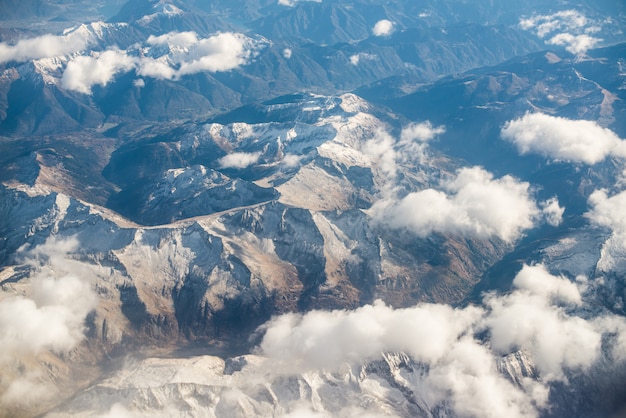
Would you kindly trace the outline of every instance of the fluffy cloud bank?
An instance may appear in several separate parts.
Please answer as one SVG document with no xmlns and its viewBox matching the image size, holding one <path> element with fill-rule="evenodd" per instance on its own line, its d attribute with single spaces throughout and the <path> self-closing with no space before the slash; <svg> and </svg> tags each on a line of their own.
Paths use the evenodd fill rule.
<svg viewBox="0 0 626 418">
<path fill-rule="evenodd" d="M 560 117 L 556 117 L 540 113 L 529 113 L 520 118 L 507 122 L 501 130 L 501 137 L 505 140 L 514 143 L 521 154 L 537 153 L 553 159 L 590 164 L 595 164 L 610 156 L 626 158 L 626 141 L 622 140 L 612 131 L 599 125 L 593 121 L 579 120 L 572 120 Z"/>
<path fill-rule="evenodd" d="M 374 219 L 393 228 L 406 228 L 422 238 L 434 232 L 468 235 L 487 238 L 495 236 L 509 243 L 519 238 L 524 230 L 532 228 L 539 213 L 539 209 L 530 195 L 530 184 L 521 182 L 510 176 L 494 179 L 492 174 L 479 167 L 458 169 L 457 176 L 442 183 L 441 190 L 427 189 L 411 193 L 400 199 L 390 199 L 376 203 L 371 210 Z"/>
<path fill-rule="evenodd" d="M 66 258 L 66 253 L 75 251 L 78 244 L 76 240 L 61 241 L 50 240 L 26 254 L 28 263 L 37 270 L 30 280 L 30 292 L 28 296 L 3 296 L 0 302 L 0 365 L 8 373 L 0 381 L 0 406 L 26 402 L 49 395 L 48 388 L 38 383 L 39 373 L 27 369 L 10 378 L 9 370 L 16 368 L 20 362 L 47 350 L 57 353 L 64 353 L 74 348 L 84 337 L 84 322 L 87 315 L 96 307 L 97 299 L 91 282 L 83 277 L 84 269 L 80 264 Z"/>
<path fill-rule="evenodd" d="M 114 50 L 110 50 L 94 56 L 79 56 L 68 63 L 61 81 L 63 88 L 90 95 L 92 86 L 96 85 L 105 86 L 119 73 L 131 71 L 135 66 L 135 60 L 122 51 Z"/>
<path fill-rule="evenodd" d="M 74 53 L 83 50 L 89 45 L 89 41 L 78 32 L 72 32 L 68 34 L 60 36 L 52 35 L 43 35 L 35 38 L 23 39 L 12 45 L 4 43 L 0 43 L 0 64 L 13 61 L 18 62 L 24 62 L 36 59 L 58 56 Z"/>
<path fill-rule="evenodd" d="M 383 352 L 404 352 L 427 366 L 421 381 L 407 383 L 433 407 L 444 402 L 449 403 L 458 416 L 484 417 L 495 416 L 518 417 L 536 417 L 548 404 L 549 384 L 555 381 L 564 381 L 569 370 L 587 370 L 600 359 L 602 338 L 610 334 L 616 335 L 610 348 L 615 359 L 624 359 L 626 354 L 626 321 L 620 317 L 582 318 L 573 313 L 582 302 L 587 280 L 580 277 L 576 283 L 549 273 L 543 265 L 523 266 L 513 282 L 514 290 L 506 295 L 487 295 L 482 305 L 456 309 L 445 305 L 423 304 L 404 309 L 394 309 L 380 302 L 351 311 L 315 311 L 305 314 L 289 314 L 277 317 L 264 326 L 265 333 L 258 351 L 290 371 L 335 370 L 345 363 L 352 364 L 375 360 Z M 520 377 L 520 385 L 515 385 L 497 370 L 498 358 L 513 352 L 522 353 L 538 372 L 538 378 Z"/>
<path fill-rule="evenodd" d="M 394 29 L 394 25 L 391 21 L 386 19 L 382 19 L 377 22 L 372 29 L 372 33 L 376 36 L 388 36 L 392 33 Z"/>
<path fill-rule="evenodd" d="M 587 50 L 597 45 L 602 39 L 590 35 L 601 31 L 600 26 L 594 21 L 588 18 L 583 14 L 575 10 L 567 10 L 548 15 L 535 15 L 529 18 L 520 19 L 520 25 L 523 29 L 531 31 L 541 38 L 547 38 L 546 43 L 553 45 L 564 46 L 568 52 L 578 55 L 585 54 Z"/>
<path fill-rule="evenodd" d="M 144 51 L 139 55 L 134 51 L 124 51 L 113 49 L 102 52 L 93 52 L 88 56 L 79 56 L 68 62 L 61 81 L 64 88 L 89 95 L 94 85 L 105 86 L 118 74 L 135 70 L 138 76 L 160 79 L 176 79 L 183 76 L 203 72 L 225 72 L 246 64 L 253 55 L 257 45 L 255 41 L 239 33 L 224 32 L 200 40 L 194 32 L 172 32 L 161 36 L 150 36 Z"/>
</svg>

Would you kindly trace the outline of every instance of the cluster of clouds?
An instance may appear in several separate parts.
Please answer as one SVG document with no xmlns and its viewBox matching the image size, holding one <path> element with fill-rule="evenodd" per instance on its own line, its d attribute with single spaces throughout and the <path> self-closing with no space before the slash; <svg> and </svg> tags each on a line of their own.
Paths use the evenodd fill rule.
<svg viewBox="0 0 626 418">
<path fill-rule="evenodd" d="M 141 55 L 132 54 L 127 51 L 112 49 L 101 52 L 93 52 L 89 55 L 79 56 L 69 61 L 62 77 L 61 83 L 64 88 L 87 94 L 91 94 L 91 88 L 95 85 L 105 86 L 118 74 L 133 71 L 139 76 L 160 79 L 178 79 L 183 76 L 203 72 L 225 72 L 246 64 L 254 54 L 257 44 L 254 40 L 240 33 L 226 32 L 216 34 L 207 38 L 199 38 L 195 32 L 174 32 L 159 36 L 150 36 L 147 41 L 147 46 L 141 49 Z M 165 49 L 166 53 L 155 57 L 153 52 Z"/>
<path fill-rule="evenodd" d="M 61 57 L 68 61 L 61 77 L 61 85 L 66 89 L 90 95 L 93 85 L 104 86 L 113 80 L 117 75 L 133 71 L 140 77 L 147 77 L 159 79 L 178 79 L 183 76 L 202 72 L 220 72 L 229 71 L 249 62 L 260 46 L 260 42 L 239 33 L 223 32 L 204 38 L 199 38 L 195 32 L 173 32 L 158 36 L 150 36 L 143 45 L 136 45 L 128 50 L 121 50 L 113 47 L 102 51 L 88 51 L 89 47 L 95 42 L 88 30 L 73 30 L 61 36 L 45 35 L 30 39 L 23 39 L 12 45 L 0 42 L 0 63 L 12 61 L 22 62 L 44 58 Z M 134 84 L 140 87 L 146 83 L 138 82 Z"/>
<path fill-rule="evenodd" d="M 439 135 L 443 134 L 446 130 L 444 126 L 434 126 L 428 121 L 422 122 L 412 122 L 403 127 L 399 139 L 395 138 L 382 128 L 375 131 L 372 137 L 363 143 L 360 147 L 360 151 L 370 158 L 384 174 L 386 183 L 383 188 L 384 192 L 391 191 L 392 195 L 394 191 L 394 182 L 400 165 L 412 162 L 423 162 L 426 157 L 427 144 Z"/>
<path fill-rule="evenodd" d="M 75 252 L 78 246 L 77 240 L 73 239 L 62 241 L 50 239 L 45 243 L 24 254 L 26 264 L 31 266 L 36 272 L 30 279 L 30 292 L 26 295 L 4 295 L 0 302 L 0 367 L 6 371 L 5 377 L 0 378 L 0 407 L 17 404 L 25 404 L 50 396 L 54 391 L 41 382 L 39 371 L 28 369 L 29 360 L 41 353 L 49 351 L 59 354 L 68 352 L 77 346 L 84 338 L 85 318 L 97 306 L 97 298 L 85 267 L 79 262 L 67 258 L 67 254 Z"/>
<path fill-rule="evenodd" d="M 376 223 L 395 229 L 405 229 L 422 238 L 434 233 L 450 234 L 487 239 L 495 237 L 509 243 L 516 241 L 529 229 L 542 220 L 555 227 L 561 223 L 564 210 L 555 196 L 539 204 L 535 201 L 530 184 L 508 175 L 498 178 L 480 166 L 460 168 L 455 174 L 443 179 L 437 188 L 427 188 L 400 196 L 395 182 L 399 166 L 409 162 L 425 163 L 428 143 L 445 132 L 445 126 L 433 126 L 429 121 L 409 124 L 402 129 L 399 139 L 395 139 L 384 130 L 380 130 L 369 140 L 364 143 L 361 151 L 375 161 L 385 178 L 385 184 L 380 188 L 384 196 L 369 209 L 369 214 Z"/>
<path fill-rule="evenodd" d="M 521 117 L 508 122 L 501 128 L 501 138 L 515 145 L 520 154 L 535 153 L 556 161 L 593 165 L 601 162 L 608 158 L 626 159 L 626 142 L 611 130 L 603 127 L 594 121 L 582 120 L 575 120 L 538 113 L 528 113 Z M 590 195 L 588 202 L 590 209 L 585 215 L 592 224 L 609 229 L 612 233 L 603 246 L 600 259 L 597 266 L 600 271 L 613 271 L 626 268 L 626 243 L 626 217 L 623 210 L 626 204 L 626 192 L 622 191 L 611 196 L 606 190 L 597 190 Z M 562 211 L 557 202 L 547 201 L 543 208 L 548 223 L 552 224 L 562 216 Z"/>
<path fill-rule="evenodd" d="M 550 384 L 556 381 L 566 382 L 568 371 L 588 371 L 602 356 L 603 338 L 608 340 L 610 356 L 616 363 L 626 361 L 626 320 L 618 316 L 581 317 L 576 314 L 588 285 L 587 279 L 581 276 L 575 281 L 550 274 L 543 265 L 526 266 L 514 278 L 512 291 L 505 295 L 490 294 L 484 297 L 482 306 L 470 306 L 461 309 L 439 304 L 421 304 L 407 309 L 394 309 L 379 301 L 352 311 L 315 311 L 304 314 L 289 314 L 276 317 L 264 326 L 264 336 L 258 348 L 259 353 L 274 360 L 276 371 L 280 364 L 289 371 L 336 370 L 343 364 L 357 364 L 377 359 L 383 352 L 403 352 L 427 366 L 421 382 L 411 382 L 413 390 L 425 399 L 431 407 L 448 402 L 456 415 L 475 417 L 501 416 L 512 417 L 537 417 L 543 409 L 548 408 Z M 536 369 L 538 378 L 518 376 L 519 385 L 514 384 L 499 372 L 497 366 L 498 358 L 520 351 Z"/>
<path fill-rule="evenodd" d="M 531 31 L 541 38 L 547 38 L 546 43 L 553 45 L 564 46 L 567 51 L 577 55 L 584 54 L 603 40 L 592 35 L 602 30 L 598 23 L 588 18 L 583 14 L 575 10 L 565 10 L 548 15 L 535 15 L 529 18 L 520 19 L 520 25 L 523 29 Z"/>
<path fill-rule="evenodd" d="M 507 175 L 497 179 L 485 169 L 476 166 L 459 169 L 454 177 L 443 181 L 440 190 L 431 188 L 410 193 L 399 200 L 394 198 L 377 202 L 371 209 L 373 217 L 379 222 L 396 229 L 407 229 L 421 237 L 425 237 L 433 233 L 456 234 L 482 238 L 498 237 L 506 242 L 512 242 L 518 239 L 524 231 L 533 227 L 541 212 L 531 195 L 530 185 Z M 551 219 L 556 223 L 560 222 L 553 203 L 545 206 L 550 211 Z"/>
<path fill-rule="evenodd" d="M 610 129 L 602 127 L 593 121 L 575 120 L 547 115 L 542 113 L 527 113 L 523 117 L 507 122 L 501 130 L 501 137 L 505 140 L 515 144 L 520 154 L 537 153 L 552 159 L 570 162 L 578 162 L 593 165 L 610 156 L 622 158 L 626 158 L 626 142 L 620 138 Z"/>
</svg>

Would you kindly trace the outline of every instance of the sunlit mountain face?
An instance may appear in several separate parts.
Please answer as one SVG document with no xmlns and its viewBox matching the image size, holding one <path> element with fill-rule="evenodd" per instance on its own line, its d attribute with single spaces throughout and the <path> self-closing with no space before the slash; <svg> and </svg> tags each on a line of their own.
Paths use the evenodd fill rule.
<svg viewBox="0 0 626 418">
<path fill-rule="evenodd" d="M 626 4 L 618 1 L 482 1 L 181 0 L 31 1 L 1 1 L 0 5 L 0 417 L 26 417 L 620 417 L 626 414 Z"/>
</svg>

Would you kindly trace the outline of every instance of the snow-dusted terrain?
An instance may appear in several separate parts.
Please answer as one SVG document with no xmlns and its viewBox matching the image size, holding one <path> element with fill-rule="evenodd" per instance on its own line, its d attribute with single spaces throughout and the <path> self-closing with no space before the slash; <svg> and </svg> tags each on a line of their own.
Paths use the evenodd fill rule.
<svg viewBox="0 0 626 418">
<path fill-rule="evenodd" d="M 0 159 L 0 416 L 380 417 L 611 417 L 624 415 L 626 391 L 626 257 L 626 124 L 624 6 L 584 1 L 553 4 L 538 0 L 519 5 L 489 1 L 269 1 L 132 0 L 87 6 L 79 1 L 0 5 Z"/>
</svg>

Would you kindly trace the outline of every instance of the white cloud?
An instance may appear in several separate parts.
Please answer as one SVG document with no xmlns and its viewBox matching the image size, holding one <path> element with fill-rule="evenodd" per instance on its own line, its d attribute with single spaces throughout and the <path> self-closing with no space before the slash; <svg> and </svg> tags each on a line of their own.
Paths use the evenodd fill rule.
<svg viewBox="0 0 626 418">
<path fill-rule="evenodd" d="M 3 349 L 0 355 L 0 360 L 6 361 L 25 353 L 37 353 L 45 349 L 50 349 L 56 352 L 68 351 L 84 338 L 83 331 L 83 319 L 96 306 L 96 298 L 89 281 L 78 277 L 72 272 L 68 271 L 69 263 L 61 258 L 59 254 L 50 253 L 57 241 L 48 241 L 45 247 L 39 247 L 34 254 L 44 254 L 49 259 L 48 264 L 32 278 L 30 297 L 17 296 L 4 298 L 0 303 L 0 339 Z M 58 243 L 59 247 L 65 248 L 66 243 Z"/>
<path fill-rule="evenodd" d="M 405 228 L 420 236 L 424 237 L 434 232 L 468 235 L 485 238 L 496 237 L 508 242 L 512 242 L 520 237 L 523 231 L 532 227 L 539 212 L 537 207 L 530 195 L 528 183 L 519 181 L 510 176 L 494 179 L 492 174 L 479 167 L 459 169 L 456 177 L 443 183 L 442 190 L 428 189 L 411 193 L 399 200 L 394 199 L 378 202 L 370 210 L 374 219 L 393 228 Z"/>
<path fill-rule="evenodd" d="M 55 389 L 49 385 L 41 382 L 41 373 L 27 373 L 10 381 L 4 390 L 0 390 L 0 407 L 5 406 L 12 406 L 27 407 L 31 404 L 52 398 Z"/>
<path fill-rule="evenodd" d="M 542 213 L 530 195 L 530 184 L 519 181 L 508 175 L 496 180 L 491 174 L 479 167 L 459 169 L 455 177 L 442 182 L 439 189 L 428 189 L 410 193 L 402 198 L 396 196 L 399 189 L 395 183 L 399 165 L 411 161 L 424 162 L 427 142 L 446 131 L 444 126 L 434 127 L 428 121 L 420 123 L 412 123 L 404 127 L 397 141 L 383 129 L 376 130 L 371 138 L 361 144 L 360 151 L 371 159 L 373 166 L 382 172 L 382 183 L 378 186 L 383 197 L 370 208 L 369 215 L 375 222 L 396 229 L 406 229 L 422 237 L 435 233 L 459 234 L 483 238 L 497 237 L 509 243 L 518 239 L 526 229 L 532 228 Z M 562 212 L 557 202 L 550 201 L 542 214 L 550 222 L 557 223 Z"/>
<path fill-rule="evenodd" d="M 133 80 L 133 86 L 138 88 L 142 88 L 145 87 L 145 80 L 141 78 L 140 78 Z"/>
<path fill-rule="evenodd" d="M 626 320 L 618 316 L 606 315 L 596 318 L 574 316 L 565 308 L 581 305 L 584 280 L 576 283 L 549 273 L 543 265 L 523 267 L 515 278 L 513 291 L 505 295 L 487 294 L 482 306 L 471 306 L 461 309 L 435 304 L 421 304 L 410 308 L 394 309 L 379 301 L 352 311 L 313 311 L 306 314 L 288 314 L 273 318 L 263 328 L 265 333 L 259 348 L 260 353 L 272 359 L 272 372 L 277 373 L 300 373 L 307 370 L 334 371 L 344 364 L 358 364 L 376 359 L 384 352 L 403 352 L 426 366 L 420 381 L 405 379 L 405 384 L 425 397 L 428 405 L 433 408 L 444 403 L 450 405 L 456 415 L 479 417 L 501 416 L 512 417 L 537 417 L 540 409 L 549 408 L 549 384 L 556 380 L 564 380 L 567 370 L 588 369 L 603 355 L 599 347 L 605 333 L 618 333 L 612 354 L 619 359 L 626 355 Z M 513 384 L 496 370 L 497 358 L 519 351 L 539 373 L 539 379 L 522 378 L 519 386 Z"/>
<path fill-rule="evenodd" d="M 123 51 L 112 49 L 99 53 L 95 52 L 90 56 L 79 56 L 69 61 L 62 77 L 62 86 L 67 89 L 91 95 L 91 88 L 95 85 L 104 86 L 113 80 L 116 75 L 135 70 L 138 76 L 160 79 L 176 79 L 186 75 L 202 72 L 222 72 L 229 71 L 247 63 L 252 57 L 257 46 L 257 42 L 240 33 L 224 32 L 200 40 L 194 32 L 173 32 L 159 36 L 150 36 L 146 42 L 148 46 L 141 49 L 141 54 L 137 55 L 137 51 Z"/>
<path fill-rule="evenodd" d="M 626 158 L 626 142 L 622 140 L 612 131 L 599 125 L 593 121 L 579 120 L 572 120 L 560 117 L 556 117 L 540 113 L 527 113 L 524 117 L 507 122 L 501 130 L 502 138 L 515 144 L 521 154 L 536 153 L 555 159 L 573 162 L 583 162 L 587 164 L 594 164 L 610 156 Z"/>
<path fill-rule="evenodd" d="M 426 160 L 427 155 L 426 151 L 428 147 L 427 143 L 439 135 L 445 132 L 445 126 L 433 127 L 429 121 L 418 123 L 411 123 L 402 128 L 400 139 L 397 143 L 396 150 L 396 162 L 401 163 L 416 162 L 422 165 Z"/>
<path fill-rule="evenodd" d="M 84 319 L 97 306 L 97 298 L 90 280 L 84 276 L 86 270 L 79 263 L 66 258 L 66 253 L 75 251 L 78 244 L 76 240 L 58 241 L 50 238 L 46 243 L 25 254 L 27 263 L 37 270 L 30 280 L 31 290 L 29 296 L 7 296 L 0 300 L 0 367 L 12 368 L 23 360 L 48 350 L 57 353 L 65 353 L 72 349 L 84 339 Z M 3 402 L 14 403 L 19 401 L 24 393 L 28 393 L 30 397 L 45 397 L 50 391 L 39 382 L 37 373 L 26 369 L 12 379 L 2 379 L 0 386 Z"/>
<path fill-rule="evenodd" d="M 310 2 L 321 3 L 322 0 L 278 0 L 278 4 L 281 5 L 289 7 L 291 7 L 295 6 L 296 3 L 304 1 Z"/>
<path fill-rule="evenodd" d="M 285 48 L 283 51 L 283 57 L 286 59 L 290 59 L 292 55 L 292 50 L 289 48 Z"/>
<path fill-rule="evenodd" d="M 290 154 L 286 154 L 283 158 L 281 162 L 281 164 L 288 168 L 293 168 L 298 166 L 304 157 L 303 155 Z"/>
<path fill-rule="evenodd" d="M 387 36 L 391 34 L 393 32 L 394 28 L 394 23 L 389 20 L 385 19 L 382 19 L 377 22 L 372 29 L 372 33 L 376 36 Z"/>
<path fill-rule="evenodd" d="M 439 361 L 449 346 L 455 342 L 480 315 L 480 311 L 470 308 L 463 310 L 457 310 L 445 305 L 420 305 L 413 308 L 395 310 L 378 301 L 352 311 L 312 311 L 305 315 L 295 314 L 287 314 L 275 318 L 265 325 L 265 334 L 260 347 L 261 352 L 273 358 L 280 359 L 305 370 L 310 369 L 334 369 L 345 363 L 358 362 L 378 357 L 383 351 L 400 351 L 409 353 L 420 361 L 431 362 Z M 414 324 L 425 324 L 421 327 L 417 327 L 408 335 L 406 331 Z"/>
<path fill-rule="evenodd" d="M 522 348 L 530 353 L 543 380 L 547 381 L 564 379 L 564 369 L 586 369 L 591 366 L 600 354 L 601 339 L 603 330 L 598 328 L 593 321 L 570 315 L 559 304 L 578 306 L 581 302 L 581 296 L 576 285 L 566 279 L 550 275 L 543 266 L 525 266 L 512 283 L 518 290 L 508 295 L 486 297 L 485 304 L 491 309 L 485 323 L 490 331 L 492 349 L 498 353 L 506 353 Z"/>
<path fill-rule="evenodd" d="M 384 129 L 377 129 L 374 134 L 373 137 L 364 142 L 361 146 L 361 151 L 372 160 L 375 164 L 383 173 L 388 181 L 391 181 L 396 175 L 397 167 L 396 163 L 397 155 L 394 149 L 395 142 L 393 137 L 387 133 Z"/>
<path fill-rule="evenodd" d="M 433 127 L 429 121 L 418 123 L 411 123 L 403 128 L 401 132 L 401 142 L 406 143 L 416 141 L 423 142 L 427 142 L 439 135 L 445 133 L 445 126 Z"/>
<path fill-rule="evenodd" d="M 585 54 L 586 51 L 598 44 L 602 39 L 592 37 L 588 34 L 598 32 L 602 29 L 596 22 L 588 18 L 582 13 L 575 10 L 567 10 L 548 15 L 535 15 L 529 18 L 520 19 L 520 28 L 531 31 L 541 38 L 549 37 L 546 43 L 553 45 L 563 46 L 570 52 L 577 55 Z"/>
<path fill-rule="evenodd" d="M 585 34 L 573 35 L 569 33 L 561 33 L 554 36 L 547 41 L 548 44 L 560 46 L 564 46 L 567 51 L 573 54 L 578 55 L 584 54 L 584 53 L 598 44 L 602 40 Z"/>
<path fill-rule="evenodd" d="M 0 43 L 0 64 L 11 61 L 20 62 L 24 62 L 36 59 L 59 56 L 70 54 L 84 50 L 89 45 L 89 41 L 76 31 L 63 36 L 47 35 L 43 35 L 39 37 L 19 40 L 16 44 L 12 45 L 5 43 Z"/>
<path fill-rule="evenodd" d="M 240 33 L 226 32 L 219 33 L 200 40 L 194 32 L 172 32 L 158 37 L 152 36 L 147 41 L 149 45 L 167 45 L 169 49 L 168 53 L 158 58 L 144 57 L 138 60 L 139 71 L 140 75 L 171 79 L 200 72 L 217 72 L 228 71 L 246 63 L 251 58 L 255 45 L 253 40 Z"/>
<path fill-rule="evenodd" d="M 251 39 L 240 33 L 227 32 L 219 33 L 207 38 L 199 39 L 195 32 L 172 32 L 159 36 L 150 36 L 146 42 L 150 45 L 167 45 L 170 52 L 158 59 L 144 57 L 138 61 L 139 71 L 141 75 L 170 79 L 179 77 L 183 75 L 207 71 L 212 72 L 227 71 L 246 63 L 251 56 L 253 47 Z M 176 65 L 178 69 L 173 68 L 171 64 Z"/>
<path fill-rule="evenodd" d="M 428 142 L 432 140 L 437 136 L 444 133 L 446 129 L 443 125 L 435 127 L 428 121 L 418 123 L 411 123 L 402 128 L 400 139 L 396 142 L 395 153 L 395 158 L 397 163 L 417 162 L 419 165 L 425 163 L 427 156 Z"/>
<path fill-rule="evenodd" d="M 188 48 L 198 43 L 199 41 L 196 32 L 172 32 L 158 36 L 151 35 L 147 40 L 148 45 L 167 45 L 171 47 L 182 48 Z"/>
<path fill-rule="evenodd" d="M 535 382 L 527 382 L 528 388 L 518 388 L 499 374 L 494 366 L 494 357 L 488 348 L 479 344 L 469 336 L 454 342 L 448 347 L 442 360 L 431 366 L 423 385 L 430 405 L 450 403 L 454 415 L 462 417 L 496 417 L 527 418 L 537 416 L 537 406 L 543 406 L 547 398 L 547 390 L 536 390 L 537 386 L 543 387 Z"/>
<path fill-rule="evenodd" d="M 102 415 L 98 415 L 97 418 L 137 418 L 137 414 L 135 414 L 130 411 L 120 403 L 116 403 L 111 406 L 108 412 Z"/>
<path fill-rule="evenodd" d="M 219 163 L 222 168 L 236 168 L 240 169 L 245 168 L 257 163 L 260 157 L 261 153 L 259 152 L 250 153 L 242 152 L 234 152 L 223 157 L 218 160 Z"/>
<path fill-rule="evenodd" d="M 541 204 L 541 208 L 544 218 L 548 224 L 555 227 L 561 224 L 563 215 L 565 208 L 561 207 L 559 203 L 558 198 L 554 197 L 547 200 Z"/>
<path fill-rule="evenodd" d="M 135 70 L 138 76 L 149 77 L 161 80 L 166 79 L 173 79 L 177 77 L 177 72 L 171 65 L 167 56 L 156 59 L 148 57 L 135 60 Z"/>
<path fill-rule="evenodd" d="M 582 301 L 581 293 L 577 284 L 562 276 L 555 276 L 549 273 L 545 266 L 539 264 L 532 266 L 525 265 L 516 276 L 513 282 L 515 288 L 529 293 L 549 301 L 563 302 L 568 304 L 577 305 L 581 305 Z"/>
<path fill-rule="evenodd" d="M 597 190 L 590 195 L 589 202 L 593 209 L 586 214 L 594 223 L 602 226 L 607 227 L 614 231 L 626 232 L 626 211 L 620 209 L 626 208 L 626 190 L 610 197 L 605 190 Z"/>
<path fill-rule="evenodd" d="M 351 64 L 357 66 L 361 61 L 362 60 L 373 60 L 377 57 L 375 55 L 367 53 L 359 53 L 357 54 L 351 55 L 349 58 Z"/>
<path fill-rule="evenodd" d="M 199 40 L 190 51 L 188 56 L 181 63 L 178 72 L 178 76 L 206 71 L 215 72 L 228 71 L 246 63 L 251 56 L 253 46 L 251 40 L 244 35 L 237 33 L 226 32 L 217 34 L 208 38 Z"/>
<path fill-rule="evenodd" d="M 600 271 L 609 271 L 618 270 L 626 266 L 626 190 L 609 197 L 605 190 L 597 190 L 590 195 L 589 200 L 589 204 L 592 208 L 585 215 L 592 223 L 611 230 L 611 235 L 603 246 L 600 259 L 597 266 Z"/>
<path fill-rule="evenodd" d="M 61 81 L 62 85 L 65 89 L 77 91 L 84 94 L 91 94 L 91 88 L 95 85 L 105 86 L 119 73 L 127 72 L 133 69 L 135 65 L 134 59 L 127 55 L 125 51 L 113 50 L 109 50 L 101 53 L 96 53 L 92 56 L 79 56 L 68 62 Z"/>
</svg>

